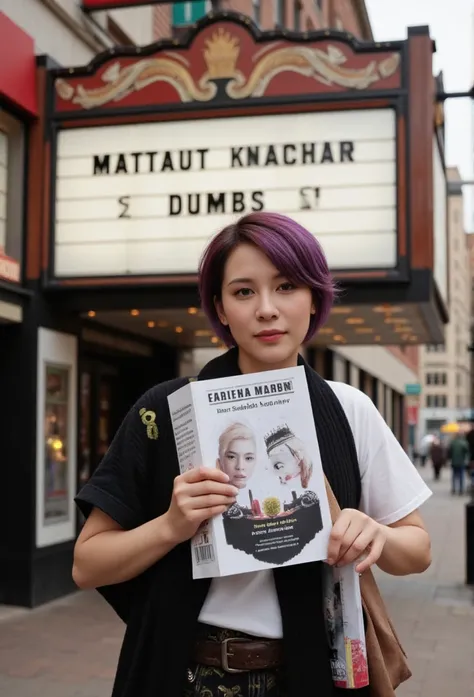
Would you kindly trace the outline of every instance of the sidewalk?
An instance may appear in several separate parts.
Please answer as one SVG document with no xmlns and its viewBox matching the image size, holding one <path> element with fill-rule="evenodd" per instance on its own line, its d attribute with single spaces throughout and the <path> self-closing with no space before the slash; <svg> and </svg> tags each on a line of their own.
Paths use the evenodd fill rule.
<svg viewBox="0 0 474 697">
<path fill-rule="evenodd" d="M 432 535 L 434 560 L 431 569 L 421 577 L 398 579 L 378 573 L 380 584 L 403 644 L 408 653 L 414 677 L 396 692 L 401 697 L 469 697 L 474 692 L 474 592 L 464 587 L 464 498 L 453 499 L 450 495 L 446 472 L 445 480 L 433 486 L 435 494 L 423 509 Z M 124 628 L 94 591 L 74 595 L 33 611 L 27 611 L 0 607 L 0 697 L 110 697 L 113 677 Z"/>
</svg>

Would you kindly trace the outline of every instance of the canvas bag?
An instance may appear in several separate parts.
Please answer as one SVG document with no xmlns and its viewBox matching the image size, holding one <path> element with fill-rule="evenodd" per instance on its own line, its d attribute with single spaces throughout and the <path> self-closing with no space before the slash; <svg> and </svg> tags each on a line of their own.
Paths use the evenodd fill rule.
<svg viewBox="0 0 474 697">
<path fill-rule="evenodd" d="M 401 645 L 391 621 L 372 572 L 369 568 L 361 576 L 360 583 L 363 609 L 365 613 L 366 631 L 366 642 L 369 676 L 369 689 L 371 697 L 395 697 L 395 689 L 402 683 L 410 678 L 412 674 L 407 662 L 407 656 Z M 342 512 L 326 478 L 326 486 L 333 524 Z"/>
</svg>

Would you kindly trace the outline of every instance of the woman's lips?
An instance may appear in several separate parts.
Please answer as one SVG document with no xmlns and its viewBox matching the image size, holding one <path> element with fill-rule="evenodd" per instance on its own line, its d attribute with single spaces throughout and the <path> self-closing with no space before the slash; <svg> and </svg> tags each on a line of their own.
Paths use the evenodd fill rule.
<svg viewBox="0 0 474 697">
<path fill-rule="evenodd" d="M 261 341 L 267 343 L 273 343 L 277 342 L 284 336 L 285 332 L 275 331 L 270 332 L 263 332 L 256 335 L 256 338 Z"/>
</svg>

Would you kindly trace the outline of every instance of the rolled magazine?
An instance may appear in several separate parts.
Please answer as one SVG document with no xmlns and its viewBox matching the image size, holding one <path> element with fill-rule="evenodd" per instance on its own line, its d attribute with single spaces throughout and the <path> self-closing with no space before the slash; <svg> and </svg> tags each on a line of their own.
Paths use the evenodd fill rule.
<svg viewBox="0 0 474 697">
<path fill-rule="evenodd" d="M 365 632 L 359 576 L 355 569 L 354 564 L 338 568 L 333 568 L 324 563 L 324 606 L 326 625 L 331 655 L 331 666 L 334 684 L 339 688 L 356 689 L 367 686 L 369 682 Z"/>
</svg>

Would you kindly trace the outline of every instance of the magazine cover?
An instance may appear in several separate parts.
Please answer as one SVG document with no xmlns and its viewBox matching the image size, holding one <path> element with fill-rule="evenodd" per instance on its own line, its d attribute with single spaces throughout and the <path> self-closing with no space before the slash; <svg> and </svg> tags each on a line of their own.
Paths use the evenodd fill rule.
<svg viewBox="0 0 474 697">
<path fill-rule="evenodd" d="M 332 568 L 325 564 L 324 583 L 324 604 L 326 623 L 331 654 L 331 665 L 334 684 L 341 688 L 361 688 L 369 684 L 365 634 L 359 576 L 356 572 L 354 564 L 339 568 Z"/>
<path fill-rule="evenodd" d="M 198 466 L 218 467 L 229 475 L 230 481 L 238 490 L 237 501 L 223 514 L 203 524 L 192 541 L 193 578 L 223 576 L 325 559 L 330 531 L 332 526 L 317 437 L 304 368 L 300 367 L 212 380 L 191 382 L 168 397 L 181 473 Z"/>
</svg>

